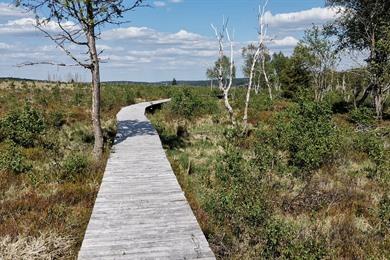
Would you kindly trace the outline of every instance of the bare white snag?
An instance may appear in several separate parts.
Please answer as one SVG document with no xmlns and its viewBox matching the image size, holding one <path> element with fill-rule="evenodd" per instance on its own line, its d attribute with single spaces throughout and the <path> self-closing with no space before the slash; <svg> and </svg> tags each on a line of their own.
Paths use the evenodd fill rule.
<svg viewBox="0 0 390 260">
<path fill-rule="evenodd" d="M 256 65 L 261 58 L 262 62 L 262 70 L 267 84 L 269 89 L 270 97 L 272 100 L 272 93 L 271 86 L 269 83 L 268 77 L 265 70 L 265 47 L 264 42 L 266 35 L 267 31 L 264 18 L 266 8 L 269 0 L 266 0 L 263 6 L 259 6 L 259 13 L 258 17 L 259 25 L 259 33 L 258 46 L 255 53 L 253 57 L 252 64 L 250 72 L 249 80 L 246 97 L 243 121 L 244 127 L 246 130 L 248 118 L 248 110 L 250 99 L 251 92 L 254 79 Z"/>
<path fill-rule="evenodd" d="M 211 26 L 213 30 L 214 30 L 219 47 L 219 58 L 218 77 L 219 89 L 223 92 L 224 104 L 229 114 L 230 121 L 235 125 L 234 112 L 232 107 L 229 101 L 229 92 L 231 88 L 233 83 L 234 71 L 234 49 L 233 42 L 231 38 L 227 26 L 229 22 L 224 19 L 222 29 L 219 31 L 212 23 Z M 228 82 L 224 81 L 223 68 L 223 60 L 225 56 L 224 51 L 224 43 L 225 33 L 229 41 L 230 47 L 230 61 L 229 80 Z"/>
</svg>

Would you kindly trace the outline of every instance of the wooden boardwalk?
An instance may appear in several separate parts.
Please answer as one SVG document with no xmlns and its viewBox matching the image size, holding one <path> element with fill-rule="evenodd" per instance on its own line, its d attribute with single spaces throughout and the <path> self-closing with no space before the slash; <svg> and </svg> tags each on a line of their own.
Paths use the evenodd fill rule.
<svg viewBox="0 0 390 260">
<path fill-rule="evenodd" d="M 142 103 L 123 108 L 117 115 L 118 125 L 118 131 L 111 155 L 108 161 L 102 182 L 78 257 L 79 259 L 215 259 L 215 258 L 180 187 L 163 150 L 158 134 L 144 114 L 147 107 L 168 101 L 162 100 L 160 101 Z"/>
</svg>

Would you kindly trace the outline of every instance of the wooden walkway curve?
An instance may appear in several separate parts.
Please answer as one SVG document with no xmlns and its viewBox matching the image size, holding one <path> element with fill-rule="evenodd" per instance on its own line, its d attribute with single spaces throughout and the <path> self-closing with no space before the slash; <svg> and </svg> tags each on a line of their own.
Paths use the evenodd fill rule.
<svg viewBox="0 0 390 260">
<path fill-rule="evenodd" d="M 141 103 L 123 108 L 117 115 L 118 131 L 111 155 L 108 161 L 102 182 L 78 257 L 79 259 L 216 259 L 213 254 L 181 189 L 163 150 L 158 134 L 145 115 L 145 109 L 150 106 L 167 102 L 168 100 Z"/>
</svg>

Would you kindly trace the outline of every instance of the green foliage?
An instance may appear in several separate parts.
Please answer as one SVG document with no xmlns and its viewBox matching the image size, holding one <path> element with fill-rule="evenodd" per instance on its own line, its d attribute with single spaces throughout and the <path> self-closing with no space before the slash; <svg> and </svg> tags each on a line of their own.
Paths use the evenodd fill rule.
<svg viewBox="0 0 390 260">
<path fill-rule="evenodd" d="M 6 139 L 11 140 L 17 144 L 25 147 L 29 147 L 34 146 L 34 144 L 40 135 L 44 132 L 46 127 L 43 115 L 37 110 L 28 105 L 25 105 L 22 111 L 14 110 L 7 114 L 0 122 L 0 139 Z"/>
<path fill-rule="evenodd" d="M 222 59 L 220 58 L 215 62 L 214 67 L 207 69 L 207 73 L 206 71 L 207 78 L 212 79 L 218 79 L 219 77 L 219 72 L 221 66 L 222 70 L 222 77 L 224 81 L 227 81 L 229 79 L 230 75 L 230 59 L 226 56 L 225 55 Z M 236 69 L 234 65 L 233 70 L 233 78 L 235 78 L 236 74 Z"/>
<path fill-rule="evenodd" d="M 172 86 L 176 86 L 177 85 L 177 81 L 174 77 L 171 84 Z"/>
<path fill-rule="evenodd" d="M 218 163 L 216 170 L 215 181 L 213 185 L 214 190 L 207 199 L 207 203 L 206 210 L 210 211 L 220 222 L 227 221 L 232 224 L 233 232 L 238 232 L 248 227 L 256 227 L 262 225 L 267 215 L 265 199 L 264 200 L 262 185 L 263 183 L 262 176 L 255 171 L 251 170 L 249 164 L 244 159 L 240 150 L 228 144 L 225 147 L 225 152 L 217 159 Z"/>
<path fill-rule="evenodd" d="M 52 126 L 56 128 L 61 128 L 66 122 L 65 114 L 61 111 L 53 111 L 53 112 L 49 114 L 49 121 Z"/>
<path fill-rule="evenodd" d="M 88 159 L 88 157 L 80 153 L 76 153 L 68 156 L 65 158 L 62 164 L 63 172 L 62 179 L 69 180 L 73 180 L 79 175 L 84 173 L 87 169 L 89 164 Z"/>
<path fill-rule="evenodd" d="M 31 170 L 32 166 L 28 163 L 26 161 L 25 157 L 21 154 L 21 149 L 16 146 L 16 144 L 11 141 L 7 141 L 3 147 L 2 146 L 2 151 L 0 154 L 0 171 L 6 171 L 11 172 L 17 174 L 26 172 L 30 170 Z"/>
<path fill-rule="evenodd" d="M 168 106 L 170 111 L 173 115 L 188 119 L 193 118 L 199 116 L 204 113 L 211 113 L 218 109 L 215 102 L 209 98 L 209 99 L 202 98 L 198 95 L 189 89 L 186 88 L 174 93 L 172 97 L 171 101 Z"/>
<path fill-rule="evenodd" d="M 379 218 L 381 221 L 381 228 L 383 232 L 390 230 L 390 199 L 388 195 L 384 195 L 379 203 L 379 209 L 378 214 Z"/>
<path fill-rule="evenodd" d="M 244 60 L 244 65 L 243 70 L 245 77 L 249 77 L 251 72 L 253 60 L 258 47 L 252 44 L 249 44 L 249 45 L 243 48 L 242 51 L 242 56 Z M 260 85 L 265 86 L 266 83 L 263 71 L 262 61 L 257 61 L 257 62 L 254 69 L 253 76 L 253 84 L 256 85 Z M 272 76 L 274 76 L 274 69 L 271 63 L 271 58 L 275 56 L 270 57 L 268 49 L 265 49 L 264 52 L 265 60 L 264 67 L 266 72 L 268 76 L 271 81 L 278 80 Z"/>
<path fill-rule="evenodd" d="M 384 145 L 380 138 L 373 133 L 371 132 L 363 132 L 358 134 L 354 144 L 356 150 L 366 153 L 373 162 L 375 165 L 375 173 L 377 173 L 382 170 L 387 170 L 382 168 L 385 164 L 386 160 L 385 151 Z"/>
<path fill-rule="evenodd" d="M 370 109 L 366 107 L 359 107 L 361 108 L 356 108 L 351 111 L 350 114 L 350 121 L 358 125 L 359 126 L 368 127 L 373 125 L 375 121 L 374 118 L 374 112 Z"/>
<path fill-rule="evenodd" d="M 135 100 L 136 96 L 134 92 L 130 89 L 126 89 L 124 96 L 124 100 L 126 105 L 128 105 L 135 104 L 136 102 Z"/>
<path fill-rule="evenodd" d="M 264 173 L 269 170 L 273 169 L 278 160 L 278 156 L 275 147 L 276 137 L 275 133 L 269 130 L 260 130 L 256 133 L 257 139 L 255 145 L 254 152 L 255 154 L 254 163 L 261 173 Z"/>
<path fill-rule="evenodd" d="M 271 218 L 265 227 L 265 242 L 264 249 L 261 256 L 265 259 L 323 259 L 326 255 L 324 244 L 319 241 L 317 237 L 300 238 L 299 229 L 288 222 L 275 218 Z"/>
<path fill-rule="evenodd" d="M 317 169 L 325 163 L 329 163 L 335 155 L 337 146 L 337 132 L 331 120 L 332 112 L 329 105 L 325 103 L 320 103 L 309 101 L 301 100 L 297 106 L 291 109 L 280 117 L 277 125 L 279 141 L 281 146 L 288 149 L 290 153 L 291 164 L 304 172 Z"/>
<path fill-rule="evenodd" d="M 300 88 L 304 88 L 305 89 L 310 87 L 311 78 L 310 76 L 310 72 L 307 66 L 306 61 L 307 59 L 311 60 L 310 56 L 309 49 L 300 43 L 294 50 L 292 57 L 288 61 L 285 72 L 282 74 L 281 79 L 282 88 L 284 91 L 283 96 L 287 98 L 292 98 L 296 96 Z"/>
</svg>

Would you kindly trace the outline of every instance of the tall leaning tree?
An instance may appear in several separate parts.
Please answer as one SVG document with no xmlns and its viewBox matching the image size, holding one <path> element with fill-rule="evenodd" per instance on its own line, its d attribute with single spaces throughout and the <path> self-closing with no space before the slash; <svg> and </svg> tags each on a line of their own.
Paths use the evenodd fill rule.
<svg viewBox="0 0 390 260">
<path fill-rule="evenodd" d="M 361 104 L 367 98 L 369 94 L 372 94 L 378 120 L 382 118 L 384 106 L 390 87 L 390 0 L 327 0 L 327 5 L 333 7 L 339 8 L 339 16 L 329 27 L 329 33 L 337 37 L 339 50 L 347 50 L 368 51 L 368 56 L 365 60 L 367 64 L 366 68 L 369 75 L 369 84 L 365 89 L 362 98 L 357 102 Z"/>
<path fill-rule="evenodd" d="M 73 0 L 16 0 L 15 5 L 26 9 L 34 13 L 36 18 L 36 27 L 48 37 L 74 61 L 76 65 L 80 66 L 90 71 L 92 84 L 92 108 L 91 113 L 94 136 L 94 142 L 93 155 L 95 160 L 99 160 L 103 152 L 103 135 L 101 126 L 100 67 L 100 52 L 97 51 L 96 42 L 100 34 L 102 27 L 108 24 L 119 24 L 124 23 L 124 14 L 144 5 L 145 0 Z M 76 45 L 84 48 L 86 57 L 75 54 L 71 45 Z M 54 26 L 57 27 L 55 31 L 47 29 Z M 35 65 L 31 63 L 27 65 Z M 47 65 L 47 62 L 42 63 Z"/>
</svg>

